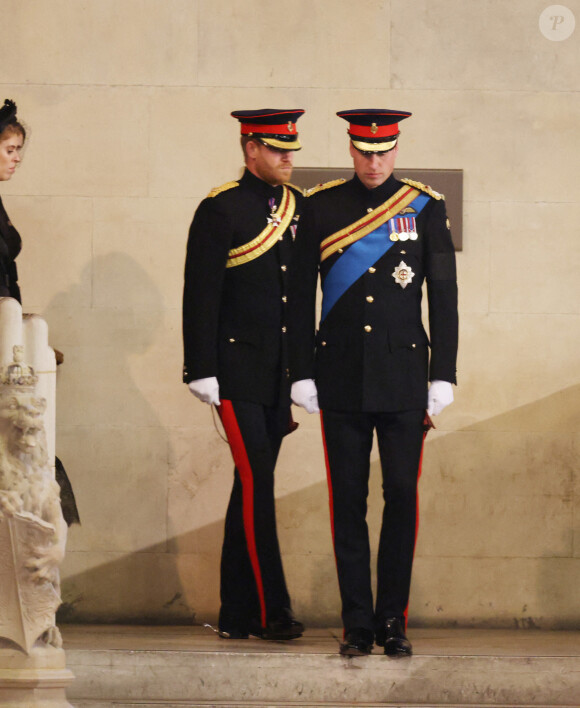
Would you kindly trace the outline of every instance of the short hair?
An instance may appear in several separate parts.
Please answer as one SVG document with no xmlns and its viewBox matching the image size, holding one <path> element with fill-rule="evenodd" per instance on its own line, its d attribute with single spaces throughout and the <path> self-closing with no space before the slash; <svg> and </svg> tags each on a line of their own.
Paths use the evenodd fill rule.
<svg viewBox="0 0 580 708">
<path fill-rule="evenodd" d="M 244 161 L 247 165 L 247 151 L 246 147 L 248 143 L 253 141 L 259 145 L 263 144 L 259 139 L 251 135 L 242 135 L 240 141 L 242 149 L 244 156 Z"/>
</svg>

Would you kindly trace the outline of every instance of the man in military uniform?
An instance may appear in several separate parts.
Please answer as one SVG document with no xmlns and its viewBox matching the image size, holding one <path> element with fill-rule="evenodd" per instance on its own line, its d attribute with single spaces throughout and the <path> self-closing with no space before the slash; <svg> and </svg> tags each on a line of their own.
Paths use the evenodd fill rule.
<svg viewBox="0 0 580 708">
<path fill-rule="evenodd" d="M 398 149 L 399 123 L 411 113 L 381 109 L 341 111 L 337 114 L 349 122 L 350 150 L 356 175 L 349 181 L 339 180 L 313 189 L 301 223 L 301 238 L 297 248 L 291 285 L 290 358 L 293 402 L 315 413 L 320 405 L 328 473 L 331 516 L 345 633 L 340 653 L 347 656 L 370 654 L 375 640 L 388 656 L 411 655 L 412 647 L 406 636 L 406 618 L 417 524 L 417 483 L 428 414 L 437 414 L 453 400 L 452 385 L 455 381 L 458 328 L 455 259 L 443 197 L 422 184 L 397 179 L 392 175 Z M 369 538 L 366 519 L 370 454 L 376 430 L 383 478 L 384 507 L 378 554 L 378 582 L 375 607 L 371 587 Z M 314 316 L 318 269 L 323 292 L 321 321 L 315 339 Z M 422 282 L 427 281 L 430 341 L 422 323 Z"/>
<path fill-rule="evenodd" d="M 287 286 L 296 230 L 303 203 L 301 191 L 287 183 L 291 177 L 294 151 L 301 148 L 295 123 L 304 110 L 233 111 L 232 116 L 240 120 L 245 166 L 243 177 L 213 190 L 197 209 L 189 233 L 186 262 L 183 307 L 184 369 L 183 380 L 197 398 L 218 408 L 235 463 L 233 488 L 226 517 L 221 566 L 221 604 L 218 633 L 224 638 L 247 638 L 250 633 L 265 639 L 291 639 L 301 636 L 304 626 L 294 618 L 284 576 L 277 535 L 274 494 L 274 468 L 283 436 L 291 429 L 286 337 Z"/>
</svg>

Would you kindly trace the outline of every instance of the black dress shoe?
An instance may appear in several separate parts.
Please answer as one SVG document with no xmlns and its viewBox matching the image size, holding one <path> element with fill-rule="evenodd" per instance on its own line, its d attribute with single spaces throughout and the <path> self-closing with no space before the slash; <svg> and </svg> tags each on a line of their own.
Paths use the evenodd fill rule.
<svg viewBox="0 0 580 708">
<path fill-rule="evenodd" d="M 253 626 L 250 630 L 250 634 L 265 640 L 289 640 L 301 637 L 305 629 L 303 624 L 294 618 L 292 610 L 285 608 L 269 619 L 265 627 Z"/>
<path fill-rule="evenodd" d="M 341 643 L 339 653 L 344 656 L 361 656 L 370 654 L 372 651 L 374 638 L 372 631 L 361 628 L 354 628 L 346 632 L 343 643 Z"/>
<path fill-rule="evenodd" d="M 384 654 L 391 656 L 412 656 L 412 645 L 406 636 L 404 628 L 405 624 L 404 619 L 399 617 L 395 617 L 386 619 L 376 633 L 376 644 L 384 647 Z"/>
</svg>

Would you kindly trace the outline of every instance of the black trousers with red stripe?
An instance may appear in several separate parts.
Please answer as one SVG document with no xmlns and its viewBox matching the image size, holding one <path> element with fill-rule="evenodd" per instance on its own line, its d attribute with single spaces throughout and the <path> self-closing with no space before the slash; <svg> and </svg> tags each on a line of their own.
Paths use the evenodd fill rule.
<svg viewBox="0 0 580 708">
<path fill-rule="evenodd" d="M 264 627 L 267 621 L 278 614 L 281 609 L 291 607 L 285 579 L 277 535 L 274 490 L 274 471 L 283 436 L 287 433 L 290 419 L 290 406 L 272 408 L 253 402 L 222 400 L 218 409 L 230 446 L 235 463 L 233 487 L 225 521 L 225 529 L 221 563 L 221 605 L 219 625 L 221 630 L 237 629 L 245 631 L 256 625 Z"/>
<path fill-rule="evenodd" d="M 342 606 L 342 617 L 345 630 L 360 628 L 375 631 L 386 618 L 405 616 L 408 603 L 417 526 L 417 487 L 424 435 L 424 410 L 387 413 L 339 412 L 324 410 L 321 415 L 326 454 L 332 528 Z M 370 458 L 374 431 L 376 431 L 382 471 L 384 506 L 378 553 L 376 604 L 374 608 L 371 581 L 369 533 L 366 520 Z"/>
</svg>

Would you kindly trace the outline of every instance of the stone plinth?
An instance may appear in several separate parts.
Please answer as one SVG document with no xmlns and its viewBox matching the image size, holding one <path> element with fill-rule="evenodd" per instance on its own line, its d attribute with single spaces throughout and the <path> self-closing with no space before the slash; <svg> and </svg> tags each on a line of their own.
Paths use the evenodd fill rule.
<svg viewBox="0 0 580 708">
<path fill-rule="evenodd" d="M 33 648 L 28 655 L 11 643 L 0 639 L 0 707 L 5 708 L 73 708 L 66 698 L 66 689 L 74 679 L 72 672 L 66 668 L 64 651 L 48 645 Z"/>
</svg>

